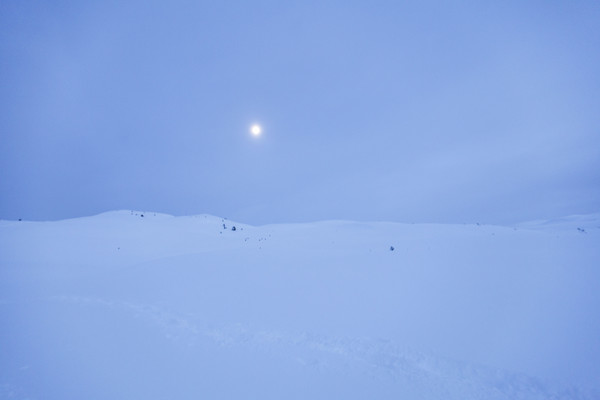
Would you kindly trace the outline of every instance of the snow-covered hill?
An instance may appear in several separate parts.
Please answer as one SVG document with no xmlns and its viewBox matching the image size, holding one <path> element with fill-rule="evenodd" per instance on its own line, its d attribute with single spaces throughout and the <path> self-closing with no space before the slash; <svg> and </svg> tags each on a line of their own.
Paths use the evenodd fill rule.
<svg viewBox="0 0 600 400">
<path fill-rule="evenodd" d="M 0 221 L 0 399 L 216 399 L 249 398 L 272 399 L 600 399 L 600 215 L 576 216 L 553 221 L 536 221 L 515 226 L 408 224 L 335 221 L 254 227 L 207 215 L 180 217 L 151 213 L 121 211 L 85 218 L 52 222 Z"/>
</svg>

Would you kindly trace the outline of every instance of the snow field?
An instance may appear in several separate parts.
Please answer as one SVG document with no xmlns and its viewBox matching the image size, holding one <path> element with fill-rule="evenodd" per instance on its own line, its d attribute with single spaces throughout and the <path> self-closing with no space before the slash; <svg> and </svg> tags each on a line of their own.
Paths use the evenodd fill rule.
<svg viewBox="0 0 600 400">
<path fill-rule="evenodd" d="M 600 367 L 600 240 L 599 215 L 569 217 L 558 221 L 542 221 L 514 226 L 407 224 L 334 221 L 254 227 L 207 215 L 180 217 L 120 210 L 92 217 L 53 222 L 0 221 L 0 390 L 0 399 L 259 398 L 582 399 L 598 398 Z"/>
</svg>

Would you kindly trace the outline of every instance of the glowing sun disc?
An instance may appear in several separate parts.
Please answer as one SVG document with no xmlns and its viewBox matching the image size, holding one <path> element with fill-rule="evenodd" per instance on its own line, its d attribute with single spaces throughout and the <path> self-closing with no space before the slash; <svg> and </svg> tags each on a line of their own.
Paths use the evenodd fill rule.
<svg viewBox="0 0 600 400">
<path fill-rule="evenodd" d="M 261 125 L 255 124 L 251 126 L 250 131 L 254 136 L 258 136 L 261 134 L 262 130 L 260 126 Z"/>
</svg>

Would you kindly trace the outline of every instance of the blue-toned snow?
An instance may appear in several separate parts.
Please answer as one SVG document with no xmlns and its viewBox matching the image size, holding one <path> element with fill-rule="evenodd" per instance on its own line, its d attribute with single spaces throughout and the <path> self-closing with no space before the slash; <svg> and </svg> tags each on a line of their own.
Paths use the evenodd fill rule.
<svg viewBox="0 0 600 400">
<path fill-rule="evenodd" d="M 538 221 L 514 226 L 365 223 L 339 221 L 254 227 L 211 216 L 175 217 L 160 214 L 123 211 L 58 222 L 0 221 L 0 399 L 445 399 L 600 399 L 600 215 L 575 216 L 553 221 Z"/>
</svg>

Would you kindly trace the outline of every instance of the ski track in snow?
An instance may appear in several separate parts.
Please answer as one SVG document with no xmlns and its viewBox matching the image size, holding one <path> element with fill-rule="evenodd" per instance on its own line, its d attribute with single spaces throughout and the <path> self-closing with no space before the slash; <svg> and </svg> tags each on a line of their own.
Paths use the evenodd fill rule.
<svg viewBox="0 0 600 400">
<path fill-rule="evenodd" d="M 600 393 L 585 392 L 574 386 L 564 387 L 529 376 L 437 357 L 401 348 L 397 343 L 387 340 L 364 338 L 334 338 L 308 332 L 293 333 L 256 329 L 240 324 L 216 327 L 203 324 L 199 315 L 180 314 L 156 306 L 98 298 L 75 296 L 52 296 L 48 301 L 85 307 L 100 307 L 127 314 L 132 318 L 143 320 L 162 332 L 166 340 L 192 348 L 204 341 L 209 341 L 221 347 L 233 349 L 241 346 L 265 353 L 285 347 L 287 351 L 278 354 L 294 354 L 298 356 L 293 360 L 304 367 L 325 371 L 333 367 L 331 360 L 343 363 L 346 367 L 360 368 L 371 379 L 387 379 L 420 387 L 422 391 L 432 391 L 436 394 L 444 394 L 450 399 L 476 399 L 581 400 L 598 399 Z M 6 393 L 17 393 L 17 388 L 5 383 L 0 385 L 0 395 L 4 398 L 20 398 Z"/>
</svg>

